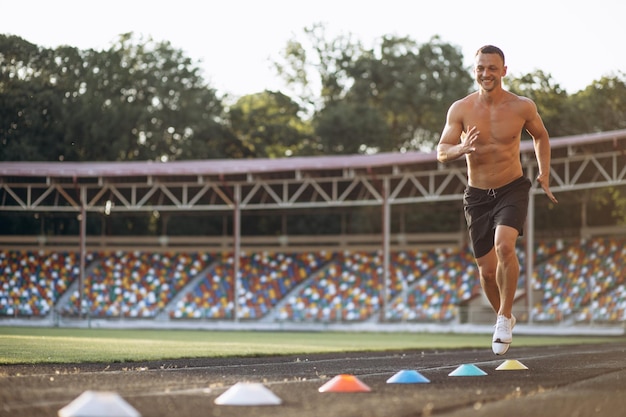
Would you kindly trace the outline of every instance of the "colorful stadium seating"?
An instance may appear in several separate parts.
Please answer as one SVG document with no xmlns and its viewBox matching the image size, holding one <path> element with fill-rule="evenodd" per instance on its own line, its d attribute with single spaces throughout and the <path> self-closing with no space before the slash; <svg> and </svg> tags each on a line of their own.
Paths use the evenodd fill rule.
<svg viewBox="0 0 626 417">
<path fill-rule="evenodd" d="M 585 241 L 574 241 L 566 244 L 564 250 L 537 267 L 533 275 L 535 288 L 543 293 L 543 298 L 536 303 L 533 312 L 537 321 L 562 321 L 569 316 L 576 321 L 588 321 L 592 320 L 591 309 L 596 315 L 605 310 L 605 304 L 611 304 L 614 299 L 619 303 L 619 289 L 626 281 L 626 239 L 595 238 Z M 622 309 L 621 319 L 615 312 L 616 320 L 625 320 Z M 607 318 L 611 315 L 606 313 L 601 316 Z"/>
<path fill-rule="evenodd" d="M 94 262 L 90 266 L 85 282 L 87 297 L 83 297 L 83 307 L 91 317 L 153 317 L 162 310 L 177 293 L 196 275 L 206 267 L 210 259 L 208 255 L 193 253 L 188 254 L 166 253 L 116 252 L 96 254 Z M 59 306 L 62 314 L 77 315 L 79 310 L 79 291 L 74 291 L 67 306 Z"/>
<path fill-rule="evenodd" d="M 317 253 L 274 254 L 265 252 L 248 254 L 244 252 L 240 257 L 240 284 L 238 299 L 239 319 L 259 319 L 267 315 L 282 298 L 297 285 L 310 276 L 327 262 L 331 254 L 323 252 Z M 169 315 L 174 318 L 232 319 L 234 310 L 233 294 L 234 288 L 232 254 L 222 254 L 204 277 L 176 307 Z"/>
<path fill-rule="evenodd" d="M 476 268 L 471 253 L 468 248 L 439 251 L 436 264 L 427 271 L 423 271 L 422 275 L 406 294 L 396 299 L 392 304 L 388 312 L 388 319 L 394 321 L 450 321 L 456 316 L 456 307 L 460 301 L 469 299 L 480 291 L 480 286 Z"/>
<path fill-rule="evenodd" d="M 387 321 L 449 321 L 457 317 L 459 304 L 481 293 L 476 267 L 470 249 L 465 247 L 458 249 L 441 249 L 392 252 L 386 283 L 381 253 L 360 251 L 300 253 L 241 253 L 239 291 L 234 303 L 233 254 L 112 252 L 87 254 L 82 312 L 94 317 L 109 318 L 153 318 L 162 312 L 168 312 L 170 319 L 189 319 L 232 320 L 236 303 L 241 320 L 261 319 L 330 322 L 341 321 L 350 322 L 377 319 L 382 302 L 380 297 L 382 286 L 386 285 L 387 301 Z M 626 322 L 626 238 L 594 238 L 587 240 L 561 240 L 538 242 L 534 255 L 533 289 L 543 295 L 533 305 L 534 321 L 611 322 Z M 77 253 L 0 250 L 0 317 L 45 317 L 54 309 L 62 315 L 77 316 L 80 310 L 76 284 L 80 273 Z M 522 273 L 518 287 L 525 288 L 525 248 L 521 239 L 517 249 Z M 58 302 L 65 293 L 69 301 L 62 305 Z"/>
<path fill-rule="evenodd" d="M 27 316 L 44 316 L 48 314 L 59 298 L 80 275 L 79 260 L 76 253 L 62 253 L 39 251 L 0 251 L 0 271 L 2 278 L 0 282 L 0 316 L 22 317 Z M 87 263 L 92 259 L 88 256 Z"/>
</svg>

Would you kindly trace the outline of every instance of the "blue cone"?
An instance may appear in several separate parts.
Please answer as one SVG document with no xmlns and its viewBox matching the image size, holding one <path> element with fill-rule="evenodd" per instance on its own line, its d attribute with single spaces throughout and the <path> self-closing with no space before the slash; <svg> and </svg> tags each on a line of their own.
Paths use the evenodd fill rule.
<svg viewBox="0 0 626 417">
<path fill-rule="evenodd" d="M 418 372 L 414 370 L 401 370 L 391 377 L 385 382 L 389 383 L 406 384 L 419 383 L 429 383 L 431 381 Z"/>
<path fill-rule="evenodd" d="M 483 376 L 488 374 L 476 366 L 472 364 L 463 364 L 455 370 L 448 375 L 451 376 Z"/>
</svg>

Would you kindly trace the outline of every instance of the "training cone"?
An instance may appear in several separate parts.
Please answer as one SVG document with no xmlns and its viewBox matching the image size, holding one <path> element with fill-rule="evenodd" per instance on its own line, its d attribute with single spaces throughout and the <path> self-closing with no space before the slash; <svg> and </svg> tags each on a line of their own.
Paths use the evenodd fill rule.
<svg viewBox="0 0 626 417">
<path fill-rule="evenodd" d="M 139 417 L 142 415 L 116 393 L 110 392 L 85 391 L 73 401 L 58 411 L 58 417 Z"/>
<path fill-rule="evenodd" d="M 459 366 L 459 367 L 449 374 L 449 376 L 483 376 L 488 374 L 476 366 L 472 364 L 464 364 Z"/>
<path fill-rule="evenodd" d="M 497 367 L 496 370 L 526 370 L 529 368 L 517 360 L 505 360 L 502 364 Z"/>
<path fill-rule="evenodd" d="M 388 383 L 404 384 L 421 383 L 429 383 L 431 381 L 418 372 L 414 370 L 401 370 L 395 374 L 386 381 Z"/>
<path fill-rule="evenodd" d="M 249 406 L 270 405 L 280 405 L 283 401 L 261 383 L 254 383 L 238 382 L 214 400 L 214 404 L 221 405 Z"/>
<path fill-rule="evenodd" d="M 352 375 L 345 374 L 341 374 L 336 376 L 320 387 L 318 391 L 323 393 L 326 392 L 367 392 L 371 391 L 371 388 L 365 384 L 356 377 Z"/>
</svg>

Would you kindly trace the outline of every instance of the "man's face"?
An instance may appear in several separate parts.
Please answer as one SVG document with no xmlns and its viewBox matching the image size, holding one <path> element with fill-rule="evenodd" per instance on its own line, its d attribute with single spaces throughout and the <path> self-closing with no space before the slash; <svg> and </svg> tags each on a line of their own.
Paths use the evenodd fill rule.
<svg viewBox="0 0 626 417">
<path fill-rule="evenodd" d="M 475 58 L 474 72 L 476 81 L 481 88 L 486 91 L 492 91 L 501 84 L 501 78 L 506 75 L 506 69 L 507 69 L 499 55 L 494 53 L 490 54 L 479 53 Z"/>
</svg>

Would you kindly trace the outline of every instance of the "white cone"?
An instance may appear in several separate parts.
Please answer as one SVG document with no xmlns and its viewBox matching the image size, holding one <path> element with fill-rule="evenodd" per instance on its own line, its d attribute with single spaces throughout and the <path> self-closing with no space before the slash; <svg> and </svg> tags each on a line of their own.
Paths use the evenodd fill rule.
<svg viewBox="0 0 626 417">
<path fill-rule="evenodd" d="M 73 401 L 58 411 L 58 417 L 141 417 L 141 414 L 116 393 L 112 392 L 107 392 L 85 391 Z"/>
<path fill-rule="evenodd" d="M 222 405 L 257 406 L 255 405 L 278 405 L 282 403 L 282 400 L 268 389 L 262 383 L 250 383 L 238 382 L 214 400 L 215 404 Z"/>
</svg>

